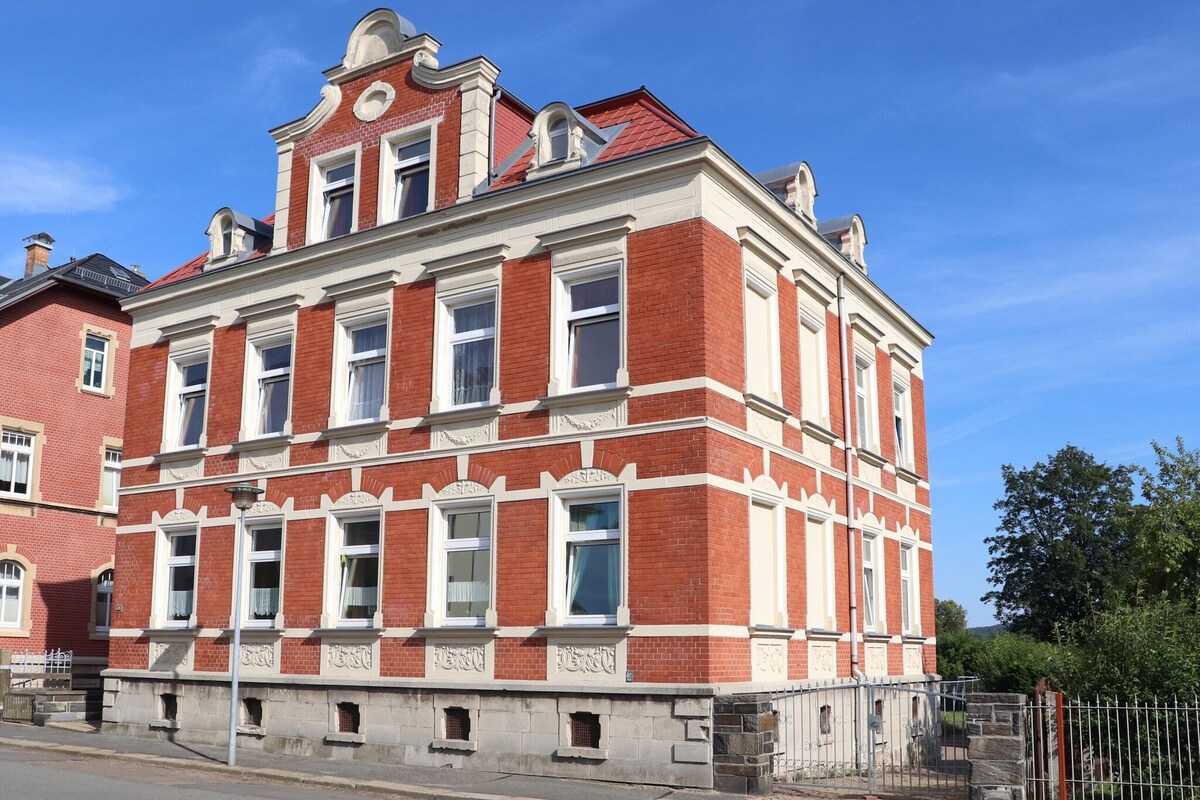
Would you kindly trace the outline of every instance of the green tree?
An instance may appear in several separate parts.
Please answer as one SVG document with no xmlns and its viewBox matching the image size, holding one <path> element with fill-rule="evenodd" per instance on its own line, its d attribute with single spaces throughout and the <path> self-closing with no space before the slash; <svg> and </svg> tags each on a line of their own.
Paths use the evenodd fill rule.
<svg viewBox="0 0 1200 800">
<path fill-rule="evenodd" d="M 1176 438 L 1174 451 L 1156 442 L 1151 442 L 1156 458 L 1156 472 L 1140 468 L 1141 493 L 1146 504 L 1137 506 L 1132 517 L 1132 528 L 1135 539 L 1136 557 L 1134 561 L 1139 571 L 1139 588 L 1151 595 L 1162 595 L 1175 599 L 1188 599 L 1200 596 L 1200 451 L 1186 449 L 1182 438 Z"/>
<path fill-rule="evenodd" d="M 1128 534 L 1132 500 L 1131 468 L 1123 466 L 1108 466 L 1078 447 L 1067 445 L 1047 460 L 1019 470 L 1008 464 L 1001 467 L 1006 495 L 994 505 L 1003 514 L 996 535 L 988 537 L 990 582 L 995 588 L 981 599 L 996 606 L 998 618 L 1010 632 L 1027 634 L 1045 642 L 1051 640 L 1056 623 L 1077 621 L 1124 593 L 1132 551 Z"/>
<path fill-rule="evenodd" d="M 964 607 L 955 601 L 947 599 L 935 599 L 935 611 L 936 629 L 939 639 L 944 635 L 965 632 L 967 617 Z"/>
</svg>

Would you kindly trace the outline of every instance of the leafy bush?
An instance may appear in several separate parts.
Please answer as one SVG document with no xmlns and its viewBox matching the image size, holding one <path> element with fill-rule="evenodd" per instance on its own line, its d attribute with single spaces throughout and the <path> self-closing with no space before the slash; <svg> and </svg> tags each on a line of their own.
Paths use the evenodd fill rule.
<svg viewBox="0 0 1200 800">
<path fill-rule="evenodd" d="M 1040 678 L 1047 677 L 1055 678 L 1061 674 L 1063 663 L 1068 658 L 1064 646 L 1040 642 L 1020 634 L 1002 633 L 985 640 L 981 640 L 966 667 L 981 678 L 985 688 L 990 691 L 1031 694 Z"/>
<path fill-rule="evenodd" d="M 1062 688 L 1072 694 L 1126 699 L 1180 696 L 1194 697 L 1200 690 L 1200 616 L 1194 602 L 1179 602 L 1162 599 L 1148 602 L 1136 607 L 1124 607 L 1095 614 L 1092 618 L 1065 628 L 1059 633 L 1069 647 L 1060 677 Z"/>
<path fill-rule="evenodd" d="M 944 633 L 939 627 L 937 642 L 937 671 L 945 679 L 952 679 L 960 676 L 972 674 L 970 666 L 973 662 L 976 651 L 982 646 L 983 640 L 963 630 Z"/>
</svg>

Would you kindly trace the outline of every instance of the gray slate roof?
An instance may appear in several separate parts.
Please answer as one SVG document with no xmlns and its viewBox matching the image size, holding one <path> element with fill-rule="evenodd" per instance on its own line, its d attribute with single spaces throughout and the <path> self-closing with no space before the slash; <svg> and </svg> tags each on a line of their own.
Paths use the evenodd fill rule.
<svg viewBox="0 0 1200 800">
<path fill-rule="evenodd" d="M 38 273 L 30 277 L 0 283 L 0 310 L 57 284 L 70 285 L 111 297 L 119 300 L 137 291 L 149 282 L 145 277 L 130 270 L 100 253 L 96 253 Z"/>
</svg>

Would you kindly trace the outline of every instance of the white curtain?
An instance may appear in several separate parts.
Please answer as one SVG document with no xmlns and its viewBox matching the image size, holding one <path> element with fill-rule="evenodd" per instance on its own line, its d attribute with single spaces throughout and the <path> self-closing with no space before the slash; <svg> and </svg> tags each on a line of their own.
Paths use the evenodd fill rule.
<svg viewBox="0 0 1200 800">
<path fill-rule="evenodd" d="M 373 419 L 379 415 L 383 403 L 385 371 L 383 360 L 355 364 L 352 370 L 351 379 L 351 419 Z"/>
<path fill-rule="evenodd" d="M 194 592 L 191 590 L 173 590 L 169 592 L 168 601 L 168 617 L 175 619 L 185 619 L 191 616 L 193 605 L 193 598 Z"/>
<path fill-rule="evenodd" d="M 447 583 L 447 603 L 470 603 L 478 601 L 486 601 L 488 597 L 488 583 L 484 581 L 458 581 Z"/>
<path fill-rule="evenodd" d="M 459 404 L 485 402 L 489 399 L 493 381 L 493 356 L 494 338 L 488 338 L 455 345 L 453 355 L 453 404 Z"/>
<path fill-rule="evenodd" d="M 278 605 L 279 591 L 278 587 L 270 587 L 266 588 L 250 588 L 250 610 L 253 615 L 266 617 L 276 615 L 278 611 Z"/>
<path fill-rule="evenodd" d="M 368 607 L 373 611 L 377 604 L 377 587 L 369 586 L 343 586 L 342 598 L 343 612 L 350 607 L 357 606 L 363 606 Z"/>
</svg>

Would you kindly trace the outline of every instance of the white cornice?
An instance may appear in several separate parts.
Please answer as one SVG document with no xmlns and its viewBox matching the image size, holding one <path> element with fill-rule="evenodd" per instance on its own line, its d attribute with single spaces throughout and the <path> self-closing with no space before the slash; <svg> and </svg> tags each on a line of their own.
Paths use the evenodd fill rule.
<svg viewBox="0 0 1200 800">
<path fill-rule="evenodd" d="M 499 244 L 486 247 L 429 261 L 423 263 L 424 268 L 429 275 L 436 277 L 460 271 L 497 266 L 503 262 L 510 248 L 507 244 Z"/>
<path fill-rule="evenodd" d="M 209 332 L 215 329 L 219 316 L 210 314 L 160 328 L 160 332 L 163 338 L 168 339 Z"/>
<path fill-rule="evenodd" d="M 268 131 L 278 145 L 293 143 L 303 138 L 318 128 L 330 118 L 341 103 L 341 90 L 338 86 L 330 84 L 321 88 L 321 101 L 304 117 Z"/>
<path fill-rule="evenodd" d="M 828 308 L 836 298 L 836 291 L 828 287 L 817 278 L 802 268 L 797 268 L 793 273 L 794 281 L 797 287 L 804 291 L 823 307 Z"/>
<path fill-rule="evenodd" d="M 877 345 L 882 341 L 884 334 L 880 329 L 862 315 L 858 313 L 850 313 L 850 324 L 853 331 L 864 338 Z"/>
<path fill-rule="evenodd" d="M 789 257 L 765 238 L 760 233 L 750 226 L 739 226 L 737 230 L 739 240 L 743 247 L 752 251 L 761 259 L 776 270 L 782 270 Z"/>
<path fill-rule="evenodd" d="M 432 59 L 440 48 L 441 42 L 426 33 L 405 38 L 396 51 L 384 58 L 348 69 L 343 63 L 325 70 L 323 74 L 333 84 L 341 84 L 365 74 L 376 71 L 409 58 L 414 58 L 421 53 L 425 53 Z"/>
<path fill-rule="evenodd" d="M 397 272 L 389 270 L 384 272 L 369 275 L 341 282 L 325 287 L 325 292 L 327 299 L 335 301 L 378 291 L 389 290 L 399 284 L 401 278 Z"/>
<path fill-rule="evenodd" d="M 915 369 L 919 361 L 917 357 L 898 344 L 892 343 L 888 349 L 893 360 L 907 369 L 911 370 Z"/>
<path fill-rule="evenodd" d="M 297 294 L 289 294 L 258 303 L 240 307 L 236 309 L 237 317 L 243 320 L 248 320 L 275 315 L 282 315 L 298 309 L 303 299 L 303 295 Z"/>
<path fill-rule="evenodd" d="M 433 56 L 436 50 L 427 54 L 415 56 L 412 71 L 413 80 L 426 88 L 437 89 L 445 89 L 463 85 L 476 80 L 485 88 L 490 88 L 498 78 L 500 71 L 498 67 L 485 57 L 480 56 L 455 64 L 439 68 L 436 60 Z"/>
<path fill-rule="evenodd" d="M 556 249 L 623 237 L 633 230 L 633 225 L 636 218 L 632 215 L 628 214 L 539 235 L 538 240 L 542 247 L 551 251 Z"/>
<path fill-rule="evenodd" d="M 661 181 L 671 173 L 685 174 L 698 168 L 703 173 L 732 187 L 777 235 L 800 241 L 809 255 L 832 275 L 844 274 L 847 285 L 922 349 L 931 343 L 934 336 L 860 271 L 851 268 L 842 255 L 710 140 L 700 138 L 657 150 L 587 167 L 536 182 L 477 196 L 472 200 L 412 218 L 243 263 L 237 270 L 206 273 L 203 290 L 217 292 L 232 284 L 253 283 L 269 271 L 289 270 L 303 265 L 332 264 L 353 253 L 357 258 L 377 249 L 382 252 L 399 242 L 460 229 L 474 220 L 493 219 L 507 213 L 528 214 L 532 207 L 577 200 L 581 191 L 611 192 L 615 187 L 641 181 Z M 121 307 L 130 314 L 195 295 L 197 279 L 188 279 L 127 297 Z"/>
</svg>

